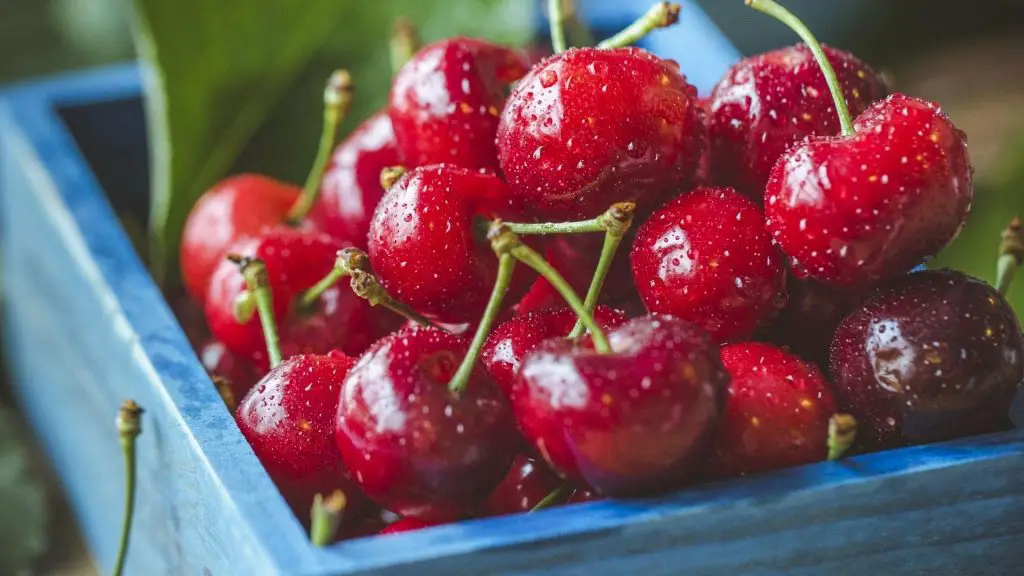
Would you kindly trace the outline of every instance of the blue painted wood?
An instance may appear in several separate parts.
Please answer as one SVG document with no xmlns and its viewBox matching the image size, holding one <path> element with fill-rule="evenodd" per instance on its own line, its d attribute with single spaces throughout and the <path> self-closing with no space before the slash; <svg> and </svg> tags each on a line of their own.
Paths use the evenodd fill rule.
<svg viewBox="0 0 1024 576">
<path fill-rule="evenodd" d="M 4 322 L 16 393 L 64 483 L 89 545 L 104 570 L 110 567 L 121 513 L 121 462 L 112 419 L 122 398 L 134 397 L 148 409 L 140 442 L 140 488 L 129 574 L 438 574 L 675 574 L 706 575 L 1015 574 L 1024 538 L 1024 502 L 1019 485 L 1024 463 L 1024 430 L 869 455 L 697 487 L 660 499 L 590 503 L 526 515 L 467 522 L 383 538 L 365 538 L 318 550 L 312 546 L 234 426 L 156 287 L 132 250 L 110 207 L 145 212 L 145 166 L 136 69 L 125 65 L 16 87 L 0 96 L 0 184 L 5 296 Z M 679 53 L 713 49 L 686 46 L 685 41 L 707 42 L 708 36 L 680 36 Z M 627 3 L 596 4 L 612 11 Z M 721 67 L 734 56 L 718 54 Z M 587 12 L 600 23 L 604 11 Z"/>
</svg>

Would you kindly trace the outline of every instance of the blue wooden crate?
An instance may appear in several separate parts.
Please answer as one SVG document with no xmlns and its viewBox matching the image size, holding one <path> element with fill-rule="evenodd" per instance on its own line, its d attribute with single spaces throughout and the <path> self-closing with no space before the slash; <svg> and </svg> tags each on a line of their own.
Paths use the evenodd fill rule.
<svg viewBox="0 0 1024 576">
<path fill-rule="evenodd" d="M 688 574 L 833 574 L 1019 574 L 1018 560 L 1024 557 L 1024 497 L 1019 486 L 1024 470 L 1024 432 L 1018 431 L 856 457 L 698 487 L 659 499 L 594 502 L 525 515 L 466 522 L 382 538 L 363 538 L 319 550 L 313 546 L 237 430 L 167 306 L 116 220 L 114 209 L 144 214 L 147 193 L 146 148 L 137 69 L 125 66 L 71 75 L 13 88 L 0 96 L 0 193 L 2 208 L 4 311 L 7 351 L 17 396 L 63 482 L 89 546 L 102 569 L 110 568 L 117 542 L 122 502 L 122 467 L 112 419 L 121 400 L 131 396 L 147 408 L 140 445 L 138 506 L 128 574 L 409 574 Z M 652 35 L 647 46 L 677 61 L 704 92 L 738 55 L 694 6 L 687 4 L 680 28 Z M 586 17 L 600 30 L 613 31 L 643 10 L 648 2 L 584 2 Z"/>
</svg>

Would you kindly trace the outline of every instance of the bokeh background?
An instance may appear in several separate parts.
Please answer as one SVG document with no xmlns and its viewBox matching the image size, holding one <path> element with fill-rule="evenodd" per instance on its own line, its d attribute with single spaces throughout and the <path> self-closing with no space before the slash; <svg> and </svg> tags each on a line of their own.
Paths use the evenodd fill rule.
<svg viewBox="0 0 1024 576">
<path fill-rule="evenodd" d="M 999 230 L 1015 214 L 1024 212 L 1024 70 L 1024 0 L 790 0 L 783 3 L 805 19 L 823 41 L 851 50 L 878 68 L 890 73 L 898 90 L 940 102 L 958 126 L 967 133 L 976 172 L 977 193 L 972 220 L 956 242 L 933 265 L 951 265 L 992 281 Z M 0 85 L 42 75 L 133 59 L 126 0 L 0 0 Z M 75 532 L 73 522 L 60 499 L 60 492 L 21 426 L 0 426 L 0 558 L 29 554 L 39 557 L 31 573 L 78 575 L 95 574 Z M 793 33 L 746 8 L 741 0 L 698 0 L 710 16 L 745 55 L 795 42 Z M 0 422 L 18 422 L 6 393 L 0 384 Z M 1024 312 L 1024 287 L 1021 281 L 1011 293 L 1016 309 Z M 450 10 L 458 10 L 458 0 L 450 0 Z M 347 24 L 358 28 L 358 20 Z"/>
</svg>

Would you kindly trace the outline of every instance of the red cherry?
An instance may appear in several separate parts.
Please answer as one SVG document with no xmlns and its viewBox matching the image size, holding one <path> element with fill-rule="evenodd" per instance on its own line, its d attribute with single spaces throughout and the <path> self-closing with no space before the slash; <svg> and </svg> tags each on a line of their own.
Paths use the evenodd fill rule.
<svg viewBox="0 0 1024 576">
<path fill-rule="evenodd" d="M 260 379 L 254 366 L 245 358 L 240 357 L 229 351 L 224 344 L 216 340 L 210 340 L 199 349 L 198 354 L 202 364 L 210 376 L 223 379 L 227 382 L 233 398 L 237 400 L 243 398 L 256 383 Z"/>
<path fill-rule="evenodd" d="M 241 239 L 261 233 L 264 228 L 281 223 L 300 195 L 300 189 L 265 176 L 254 174 L 242 174 L 225 179 L 203 194 L 193 207 L 184 225 L 180 248 L 180 262 L 182 278 L 190 294 L 199 302 L 204 303 L 211 276 L 224 259 L 229 247 Z"/>
<path fill-rule="evenodd" d="M 342 489 L 351 504 L 358 494 L 345 478 L 345 470 L 333 440 L 333 425 L 343 380 L 355 362 L 338 351 L 325 355 L 298 355 L 287 359 L 269 372 L 241 401 L 236 412 L 236 420 L 240 430 L 272 478 L 292 505 L 296 516 L 307 518 L 314 494 Z"/>
<path fill-rule="evenodd" d="M 607 498 L 589 490 L 581 489 L 575 489 L 567 500 L 567 504 L 572 504 L 604 500 Z"/>
<path fill-rule="evenodd" d="M 467 387 L 456 395 L 447 387 L 467 350 L 467 341 L 438 329 L 418 327 L 401 331 L 379 340 L 360 359 L 344 383 L 336 423 L 336 441 L 344 461 L 359 486 L 376 503 L 399 514 L 431 521 L 454 520 L 467 514 L 501 482 L 510 467 L 518 440 L 508 405 L 492 381 L 478 368 Z"/>
<path fill-rule="evenodd" d="M 520 454 L 515 459 L 507 476 L 495 489 L 483 504 L 483 510 L 486 515 L 491 516 L 527 512 L 531 510 L 546 497 L 560 486 L 562 481 L 545 463 Z"/>
<path fill-rule="evenodd" d="M 509 208 L 509 195 L 506 185 L 496 176 L 446 165 L 436 165 L 417 168 L 404 175 L 386 194 L 377 209 L 371 224 L 368 253 L 374 270 L 386 290 L 394 297 L 432 319 L 448 323 L 476 322 L 486 306 L 497 273 L 498 260 L 486 239 L 481 237 L 476 219 L 501 217 L 515 222 L 518 212 Z M 533 276 L 526 266 L 519 266 L 514 274 L 510 302 L 526 291 Z"/>
<path fill-rule="evenodd" d="M 700 188 L 669 203 L 660 209 L 639 229 L 631 253 L 634 280 L 646 307 L 652 312 L 672 314 L 696 324 L 720 340 L 732 340 L 747 337 L 761 324 L 771 317 L 783 303 L 785 276 L 782 258 L 777 253 L 764 227 L 763 212 L 753 201 L 728 188 Z"/>
<path fill-rule="evenodd" d="M 563 338 L 569 335 L 577 320 L 576 315 L 570 308 L 564 307 L 519 315 L 501 324 L 491 332 L 482 350 L 480 359 L 493 379 L 506 394 L 510 394 L 516 380 L 519 369 L 525 357 L 545 341 L 554 338 Z M 626 322 L 626 316 L 619 311 L 602 306 L 597 306 L 594 311 L 594 319 L 603 330 L 620 326 Z"/>
<path fill-rule="evenodd" d="M 521 429 L 540 454 L 567 479 L 611 496 L 630 496 L 676 487 L 685 482 L 716 424 L 729 378 L 719 359 L 718 348 L 704 332 L 685 321 L 666 316 L 648 316 L 631 320 L 608 334 L 613 353 L 602 354 L 561 341 L 549 341 L 526 356 L 512 395 L 513 408 Z"/>
<path fill-rule="evenodd" d="M 840 127 L 828 86 L 812 52 L 803 43 L 746 58 L 734 65 L 714 89 L 709 99 L 707 123 L 711 146 L 711 178 L 713 182 L 730 186 L 761 203 L 771 169 L 780 156 L 791 146 L 810 136 L 832 136 L 839 133 Z M 825 53 L 834 67 L 851 113 L 860 114 L 871 103 L 885 96 L 887 89 L 881 77 L 850 53 L 824 46 Z"/>
<path fill-rule="evenodd" d="M 864 448 L 873 449 L 936 441 L 1001 430 L 1008 426 L 1009 407 L 1024 375 L 1024 339 L 1016 316 L 1004 297 L 984 282 L 950 270 L 914 272 L 875 292 L 843 321 L 833 339 L 830 367 L 842 409 L 858 419 L 857 442 Z"/>
<path fill-rule="evenodd" d="M 439 522 L 431 522 L 422 520 L 415 518 L 402 518 L 391 523 L 377 533 L 382 535 L 399 533 L 413 531 L 442 524 Z"/>
<path fill-rule="evenodd" d="M 354 294 L 348 286 L 343 284 L 331 287 L 321 295 L 314 310 L 304 310 L 295 303 L 301 293 L 313 286 L 332 270 L 338 250 L 344 246 L 325 234 L 294 229 L 281 225 L 234 245 L 229 251 L 238 255 L 258 258 L 265 261 L 284 358 L 294 354 L 323 353 L 336 348 L 352 355 L 360 353 L 376 339 L 401 324 L 401 319 L 385 310 L 378 310 Z M 258 366 L 267 366 L 266 345 L 258 316 L 240 324 L 233 315 L 237 297 L 247 289 L 246 282 L 235 263 L 225 259 L 212 278 L 206 306 L 207 321 L 213 334 L 237 355 L 254 359 Z"/>
<path fill-rule="evenodd" d="M 727 345 L 721 349 L 721 359 L 731 378 L 724 409 L 709 455 L 708 465 L 712 474 L 719 477 L 741 475 L 824 460 L 828 454 L 827 448 L 829 421 L 836 410 L 835 399 L 831 387 L 818 368 L 772 345 L 754 342 Z"/>
<path fill-rule="evenodd" d="M 695 89 L 687 83 L 675 64 L 638 48 L 599 49 L 579 48 L 560 53 L 535 66 L 517 85 L 510 96 L 498 129 L 498 149 L 502 168 L 514 193 L 543 219 L 570 220 L 596 217 L 615 202 L 636 201 L 641 213 L 685 189 L 695 175 L 704 145 L 704 128 L 698 112 Z"/>
<path fill-rule="evenodd" d="M 785 153 L 773 170 L 765 193 L 766 224 L 774 239 L 790 259 L 794 273 L 837 286 L 855 286 L 887 280 L 903 274 L 947 245 L 957 234 L 970 208 L 973 189 L 965 138 L 937 105 L 896 93 L 875 104 L 855 120 L 853 135 L 810 139 Z"/>
<path fill-rule="evenodd" d="M 478 39 L 458 37 L 442 40 L 420 49 L 395 76 L 390 94 L 388 110 L 403 163 L 409 166 L 450 163 L 469 168 L 497 168 L 497 155 L 494 138 L 509 85 L 522 77 L 529 67 L 529 61 L 521 52 Z"/>
<path fill-rule="evenodd" d="M 766 331 L 767 336 L 770 341 L 788 348 L 802 358 L 814 362 L 823 368 L 827 368 L 829 347 L 836 329 L 845 316 L 854 309 L 862 298 L 862 293 L 858 291 L 844 291 L 807 279 L 803 280 L 790 276 L 786 279 L 787 302 L 773 323 Z"/>
<path fill-rule="evenodd" d="M 365 250 L 367 245 L 367 235 L 374 210 L 384 193 L 380 180 L 381 170 L 400 164 L 390 118 L 383 112 L 379 112 L 362 123 L 335 149 L 330 163 L 323 177 L 317 202 L 309 217 L 319 229 L 359 248 Z"/>
</svg>

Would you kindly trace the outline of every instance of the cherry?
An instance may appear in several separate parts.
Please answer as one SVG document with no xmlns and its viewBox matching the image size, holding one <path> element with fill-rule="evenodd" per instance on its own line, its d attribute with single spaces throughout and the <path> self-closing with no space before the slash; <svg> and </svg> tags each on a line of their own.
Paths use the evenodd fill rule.
<svg viewBox="0 0 1024 576">
<path fill-rule="evenodd" d="M 202 364 L 211 378 L 222 381 L 217 386 L 225 386 L 220 392 L 229 406 L 234 406 L 236 402 L 244 397 L 260 378 L 254 366 L 246 359 L 238 356 L 231 352 L 223 343 L 216 340 L 209 340 L 199 349 L 198 354 Z"/>
<path fill-rule="evenodd" d="M 721 351 L 721 359 L 731 377 L 723 413 L 707 460 L 711 474 L 718 477 L 741 475 L 824 460 L 828 454 L 829 421 L 836 410 L 834 394 L 830 385 L 817 367 L 769 344 L 754 342 L 746 342 L 724 346 Z"/>
<path fill-rule="evenodd" d="M 311 287 L 332 270 L 337 251 L 344 246 L 325 234 L 295 229 L 280 224 L 258 236 L 245 239 L 231 248 L 230 252 L 242 256 L 259 258 L 265 262 L 275 315 L 281 336 L 281 348 L 285 357 L 300 353 L 324 353 L 335 348 L 354 355 L 360 353 L 376 339 L 400 325 L 401 319 L 387 311 L 377 310 L 353 293 L 348 286 L 333 286 L 327 289 L 311 310 L 299 305 L 297 299 L 302 292 Z M 211 331 L 229 350 L 242 357 L 251 358 L 260 366 L 267 367 L 266 347 L 260 320 L 254 317 L 241 324 L 234 314 L 238 299 L 248 291 L 245 279 L 234 262 L 225 259 L 212 277 L 206 305 L 206 315 Z"/>
<path fill-rule="evenodd" d="M 507 395 L 511 393 L 521 365 L 527 354 L 549 339 L 566 337 L 577 323 L 577 316 L 571 309 L 563 307 L 519 315 L 501 324 L 491 332 L 481 353 L 481 360 L 489 373 L 498 385 Z M 626 316 L 619 311 L 603 306 L 597 306 L 594 311 L 594 319 L 604 329 L 614 328 L 626 322 Z"/>
<path fill-rule="evenodd" d="M 530 353 L 524 361 L 512 393 L 512 406 L 524 435 L 552 467 L 570 481 L 610 496 L 630 496 L 673 488 L 684 482 L 714 429 L 722 407 L 728 376 L 720 361 L 718 349 L 706 333 L 690 323 L 668 316 L 654 315 L 634 319 L 608 333 L 612 352 L 601 353 L 557 340 L 547 342 Z"/>
<path fill-rule="evenodd" d="M 374 502 L 401 515 L 432 521 L 453 520 L 463 516 L 485 498 L 502 481 L 511 464 L 518 439 L 509 409 L 499 390 L 479 367 L 472 372 L 469 383 L 456 393 L 447 387 L 467 350 L 467 341 L 436 328 L 415 327 L 392 334 L 376 342 L 360 359 L 343 384 L 335 428 L 337 446 L 355 481 Z"/>
<path fill-rule="evenodd" d="M 719 184 L 729 185 L 760 203 L 772 168 L 786 149 L 809 136 L 833 136 L 839 134 L 840 128 L 829 89 L 812 52 L 806 45 L 800 44 L 745 58 L 733 66 L 715 87 L 709 98 L 707 124 L 711 147 L 711 180 Z M 824 51 L 835 70 L 851 113 L 860 114 L 870 103 L 883 97 L 887 90 L 881 77 L 850 53 L 823 45 Z"/>
<path fill-rule="evenodd" d="M 772 0 L 749 0 L 751 6 L 779 18 L 796 31 L 815 54 L 831 91 L 841 128 L 840 136 L 810 137 L 786 151 L 772 169 L 765 193 L 766 225 L 773 238 L 789 258 L 793 272 L 800 277 L 809 276 L 832 286 L 868 285 L 900 276 L 947 245 L 957 234 L 969 210 L 974 192 L 965 138 L 937 105 L 898 93 L 877 102 L 852 121 L 835 72 L 816 39 L 798 19 Z"/>
<path fill-rule="evenodd" d="M 384 112 L 379 112 L 362 123 L 335 149 L 320 186 L 320 194 L 310 217 L 319 229 L 361 249 L 366 249 L 367 235 L 374 210 L 385 192 L 379 179 L 383 169 L 400 164 L 390 117 Z"/>
<path fill-rule="evenodd" d="M 257 235 L 267 227 L 281 223 L 298 199 L 301 191 L 298 187 L 256 174 L 242 174 L 225 179 L 203 194 L 193 207 L 184 225 L 180 248 L 180 267 L 183 280 L 191 296 L 199 303 L 205 302 L 210 279 L 223 260 L 230 246 L 242 238 Z"/>
<path fill-rule="evenodd" d="M 497 176 L 448 165 L 433 165 L 414 169 L 400 178 L 385 195 L 374 215 L 370 230 L 368 251 L 373 269 L 388 292 L 413 309 L 437 321 L 454 324 L 477 321 L 484 309 L 497 272 L 498 262 L 476 224 L 476 218 L 507 218 L 514 221 L 519 212 L 510 207 L 508 188 Z M 513 278 L 513 297 L 521 295 L 528 289 L 533 273 L 520 266 Z"/>
<path fill-rule="evenodd" d="M 523 77 L 530 65 L 526 56 L 519 51 L 478 39 L 458 37 L 439 41 L 422 48 L 399 70 L 394 79 L 389 99 L 388 112 L 394 127 L 395 137 L 403 164 L 414 167 L 429 164 L 450 163 L 469 168 L 497 168 L 497 155 L 494 138 L 498 124 L 498 117 L 504 105 L 509 85 Z"/>
<path fill-rule="evenodd" d="M 783 261 L 774 248 L 764 226 L 763 213 L 756 203 L 729 188 L 700 188 L 667 204 L 656 212 L 638 231 L 631 253 L 634 280 L 645 305 L 651 312 L 672 314 L 696 324 L 720 340 L 733 340 L 747 337 L 781 307 L 785 280 Z"/>
<path fill-rule="evenodd" d="M 914 272 L 875 292 L 840 324 L 832 344 L 830 367 L 842 408 L 857 417 L 859 444 L 868 449 L 923 443 L 1000 430 L 1008 425 L 1008 410 L 1024 374 L 1024 341 L 1018 319 L 1004 297 L 984 282 L 951 270 Z"/>
<path fill-rule="evenodd" d="M 441 524 L 440 522 L 430 522 L 415 518 L 402 518 L 389 524 L 379 531 L 378 534 L 382 535 L 399 533 L 413 531 L 434 526 Z"/>
<path fill-rule="evenodd" d="M 333 425 L 343 380 L 354 364 L 353 359 L 339 352 L 333 351 L 325 355 L 299 355 L 288 358 L 263 377 L 240 402 L 236 412 L 236 421 L 243 435 L 300 518 L 306 518 L 315 494 L 341 489 L 351 505 L 358 494 L 345 478 L 345 469 L 333 441 Z"/>
<path fill-rule="evenodd" d="M 583 489 L 575 489 L 567 501 L 567 504 L 572 504 L 604 500 L 606 498 L 592 491 Z"/>
<path fill-rule="evenodd" d="M 696 90 L 685 81 L 676 64 L 637 48 L 574 48 L 546 59 L 532 69 L 513 89 L 498 126 L 497 141 L 501 166 L 513 192 L 544 219 L 578 219 L 595 217 L 615 202 L 636 201 L 641 213 L 684 190 L 695 175 L 704 146 L 704 130 L 696 101 Z"/>
<path fill-rule="evenodd" d="M 785 306 L 779 313 L 776 319 L 766 331 L 767 338 L 775 343 L 786 347 L 802 358 L 813 362 L 824 368 L 828 365 L 829 347 L 836 329 L 845 316 L 855 308 L 864 295 L 858 291 L 849 292 L 837 289 L 809 279 L 802 280 L 790 275 L 787 279 L 787 301 Z"/>
<path fill-rule="evenodd" d="M 562 480 L 542 461 L 522 455 L 517 455 L 508 474 L 483 503 L 483 512 L 489 516 L 503 515 L 530 511 L 562 484 Z"/>
</svg>

